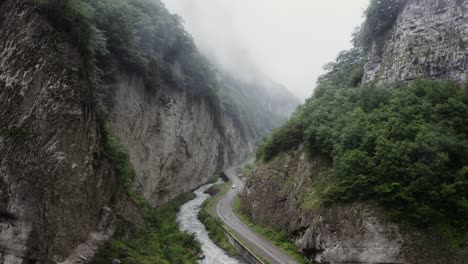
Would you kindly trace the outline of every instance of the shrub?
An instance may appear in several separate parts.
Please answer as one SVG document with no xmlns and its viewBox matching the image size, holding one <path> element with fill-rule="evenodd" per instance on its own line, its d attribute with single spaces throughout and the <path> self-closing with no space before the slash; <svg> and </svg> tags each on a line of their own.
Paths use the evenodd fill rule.
<svg viewBox="0 0 468 264">
<path fill-rule="evenodd" d="M 77 47 L 84 58 L 85 67 L 86 71 L 85 75 L 91 89 L 92 93 L 96 93 L 99 79 L 99 71 L 96 65 L 96 56 L 107 54 L 106 40 L 102 31 L 96 28 L 94 19 L 95 15 L 90 5 L 84 1 L 72 0 L 35 0 L 43 12 L 45 12 L 56 29 L 68 33 L 72 41 Z"/>
<path fill-rule="evenodd" d="M 314 90 L 314 97 L 307 100 L 305 104 L 298 108 L 289 121 L 283 126 L 274 130 L 271 134 L 263 138 L 257 149 L 256 158 L 258 160 L 268 161 L 278 154 L 284 151 L 296 148 L 304 142 L 308 148 L 318 149 L 316 145 L 310 137 L 305 143 L 304 141 L 311 129 L 319 129 L 324 135 L 329 132 L 325 126 L 308 127 L 311 117 L 310 113 L 318 114 L 331 109 L 336 112 L 345 107 L 342 105 L 346 95 L 340 95 L 341 101 L 336 101 L 330 100 L 335 96 L 335 92 L 344 93 L 347 91 L 339 91 L 339 85 L 344 84 L 345 86 L 354 87 L 358 85 L 362 76 L 363 58 L 362 52 L 358 49 L 352 49 L 352 50 L 341 52 L 338 56 L 335 62 L 327 64 L 324 68 L 329 72 L 320 77 L 318 81 L 320 85 Z M 333 113 L 328 112 L 320 117 L 324 120 L 329 119 Z M 323 106 L 316 107 L 314 102 L 319 98 L 324 104 Z M 325 109 L 325 102 L 330 104 Z"/>
<path fill-rule="evenodd" d="M 93 262 L 97 264 L 106 264 L 111 263 L 113 259 L 120 259 L 123 264 L 134 264 L 159 263 L 163 264 L 176 263 L 196 263 L 198 255 L 201 251 L 200 245 L 193 234 L 180 231 L 176 218 L 178 212 L 181 205 L 194 196 L 182 195 L 169 204 L 158 209 L 151 207 L 143 198 L 139 197 L 137 199 L 144 213 L 145 219 L 148 225 L 148 229 L 139 231 L 128 239 L 124 240 L 115 239 L 108 243 Z"/>
<path fill-rule="evenodd" d="M 131 163 L 128 152 L 127 147 L 121 143 L 116 136 L 112 131 L 108 122 L 107 121 L 103 121 L 105 125 L 104 126 L 103 136 L 104 150 L 114 164 L 118 179 L 123 186 L 130 188 L 135 178 L 135 172 Z"/>
<path fill-rule="evenodd" d="M 382 47 L 384 38 L 387 31 L 392 28 L 407 0 L 372 0 L 369 5 L 365 13 L 366 20 L 365 20 L 357 37 L 358 39 L 356 44 L 363 47 L 366 52 L 372 47 L 372 42 L 377 42 L 379 51 Z"/>
<path fill-rule="evenodd" d="M 304 131 L 302 123 L 298 122 L 295 120 L 291 120 L 279 129 L 273 129 L 272 133 L 268 136 L 264 138 L 257 149 L 256 158 L 258 160 L 268 161 L 278 154 L 284 151 L 298 147 L 303 141 L 303 135 Z"/>
</svg>

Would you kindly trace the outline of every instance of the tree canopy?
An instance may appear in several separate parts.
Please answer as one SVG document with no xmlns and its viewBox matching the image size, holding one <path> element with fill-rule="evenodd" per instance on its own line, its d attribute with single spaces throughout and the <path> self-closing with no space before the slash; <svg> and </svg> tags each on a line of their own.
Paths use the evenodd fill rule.
<svg viewBox="0 0 468 264">
<path fill-rule="evenodd" d="M 314 95 L 301 106 L 288 123 L 265 138 L 257 153 L 257 158 L 267 162 L 283 151 L 291 149 L 301 144 L 305 144 L 307 153 L 311 154 L 319 152 L 329 155 L 333 161 L 333 166 L 326 180 L 327 184 L 320 192 L 324 206 L 342 202 L 361 200 L 372 200 L 377 201 L 386 208 L 390 214 L 404 222 L 411 223 L 421 227 L 437 227 L 459 244 L 467 243 L 468 233 L 468 87 L 448 81 L 417 80 L 406 84 L 402 83 L 392 85 L 386 89 L 372 85 L 359 85 L 354 81 L 357 68 L 362 67 L 362 56 L 354 51 L 341 53 L 336 62 L 330 65 L 328 73 L 321 77 Z"/>
</svg>

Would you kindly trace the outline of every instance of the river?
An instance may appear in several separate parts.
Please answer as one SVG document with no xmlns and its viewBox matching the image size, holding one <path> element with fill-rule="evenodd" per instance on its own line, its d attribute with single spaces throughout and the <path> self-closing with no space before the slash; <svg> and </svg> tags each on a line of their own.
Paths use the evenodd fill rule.
<svg viewBox="0 0 468 264">
<path fill-rule="evenodd" d="M 181 230 L 186 231 L 190 233 L 194 233 L 196 237 L 201 243 L 201 247 L 205 258 L 199 261 L 200 264 L 243 264 L 243 262 L 229 256 L 210 239 L 207 231 L 204 225 L 198 220 L 197 216 L 203 202 L 211 196 L 203 192 L 213 185 L 209 184 L 201 187 L 195 191 L 196 198 L 188 202 L 182 206 L 177 216 L 177 220 L 179 223 Z"/>
</svg>

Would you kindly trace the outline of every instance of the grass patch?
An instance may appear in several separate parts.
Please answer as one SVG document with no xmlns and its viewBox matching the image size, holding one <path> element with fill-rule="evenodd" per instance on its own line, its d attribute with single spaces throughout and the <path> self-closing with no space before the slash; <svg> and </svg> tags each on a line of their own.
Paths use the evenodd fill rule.
<svg viewBox="0 0 468 264">
<path fill-rule="evenodd" d="M 193 234 L 180 231 L 179 226 L 176 220 L 176 216 L 181 205 L 194 197 L 189 194 L 185 194 L 180 196 L 166 206 L 156 209 L 151 206 L 143 198 L 136 198 L 143 210 L 145 219 L 148 225 L 148 229 L 141 230 L 135 234 L 128 240 L 122 240 L 116 239 L 109 242 L 96 258 L 94 264 L 108 264 L 114 259 L 119 259 L 124 264 L 146 264 L 153 263 L 158 264 L 181 263 L 197 263 L 198 254 L 201 253 L 201 248 L 199 243 Z"/>
<path fill-rule="evenodd" d="M 309 263 L 302 255 L 297 252 L 297 248 L 294 244 L 290 242 L 289 238 L 286 233 L 275 230 L 271 228 L 261 226 L 255 223 L 247 216 L 240 211 L 240 203 L 241 201 L 239 197 L 236 197 L 233 202 L 233 209 L 241 221 L 242 221 L 252 229 L 252 230 L 261 235 L 275 245 L 283 250 L 289 255 L 295 259 L 299 263 L 304 264 Z"/>
<path fill-rule="evenodd" d="M 198 219 L 203 223 L 207 230 L 210 238 L 218 246 L 224 250 L 230 256 L 234 257 L 239 256 L 239 254 L 236 248 L 230 244 L 224 233 L 224 231 L 218 219 L 213 216 L 205 210 L 201 209 L 198 215 Z"/>
<path fill-rule="evenodd" d="M 212 189 L 213 188 L 217 188 L 218 190 L 217 194 L 212 197 L 211 197 L 204 202 L 202 206 L 202 209 L 207 210 L 212 216 L 216 216 L 216 213 L 214 209 L 215 204 L 220 200 L 229 189 L 231 185 L 231 182 L 226 182 L 224 183 L 213 185 Z"/>
</svg>

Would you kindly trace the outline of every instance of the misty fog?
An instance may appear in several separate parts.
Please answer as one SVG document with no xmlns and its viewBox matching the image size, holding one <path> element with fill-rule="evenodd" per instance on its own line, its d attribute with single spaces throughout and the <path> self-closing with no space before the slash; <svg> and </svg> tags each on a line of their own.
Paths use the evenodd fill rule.
<svg viewBox="0 0 468 264">
<path fill-rule="evenodd" d="M 350 1 L 336 0 L 231 0 L 163 0 L 171 12 L 179 15 L 183 18 L 186 28 L 193 37 L 201 51 L 219 63 L 230 72 L 242 77 L 253 78 L 248 75 L 254 72 L 263 72 L 275 81 L 283 84 L 298 97 L 303 100 L 311 95 L 316 81 L 317 77 L 323 73 L 323 65 L 333 60 L 340 51 L 351 47 L 351 35 L 355 28 L 360 25 L 363 19 L 363 12 L 368 4 L 368 0 L 354 0 Z"/>
</svg>

